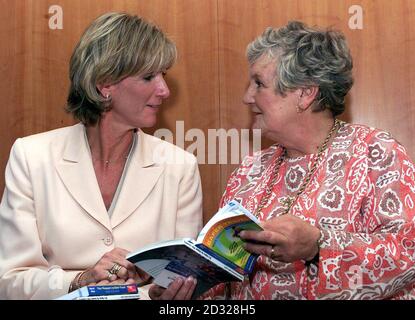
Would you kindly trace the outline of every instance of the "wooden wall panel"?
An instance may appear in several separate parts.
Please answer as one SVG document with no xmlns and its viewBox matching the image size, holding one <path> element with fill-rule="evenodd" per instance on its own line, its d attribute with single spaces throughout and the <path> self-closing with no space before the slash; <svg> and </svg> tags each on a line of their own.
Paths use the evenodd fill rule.
<svg viewBox="0 0 415 320">
<path fill-rule="evenodd" d="M 415 109 L 414 70 L 415 58 L 413 54 L 415 47 L 414 34 L 410 31 L 415 23 L 415 1 L 407 0 L 390 1 L 386 0 L 335 1 L 329 0 L 219 0 L 218 14 L 219 18 L 220 78 L 221 88 L 220 93 L 221 125 L 228 128 L 245 128 L 250 126 L 251 119 L 248 108 L 242 104 L 242 98 L 248 79 L 248 66 L 244 55 L 246 46 L 268 26 L 278 27 L 284 25 L 290 20 L 299 20 L 311 25 L 330 26 L 344 32 L 349 43 L 354 59 L 354 73 L 355 83 L 349 95 L 346 111 L 341 118 L 350 122 L 367 124 L 390 131 L 408 150 L 410 155 L 415 159 L 415 147 L 411 144 L 415 133 L 414 113 Z M 363 30 L 353 30 L 349 28 L 349 8 L 353 5 L 359 5 L 363 10 Z M 221 175 L 221 184 L 224 188 L 227 178 L 235 166 L 222 166 Z M 264 140 L 264 146 L 268 145 L 272 142 Z"/>
<path fill-rule="evenodd" d="M 198 128 L 207 132 L 207 128 L 215 128 L 219 126 L 217 46 L 217 1 L 205 0 L 56 0 L 51 1 L 41 0 L 1 0 L 2 9 L 0 24 L 0 61 L 3 77 L 0 86 L 0 93 L 4 98 L 5 117 L 1 117 L 0 138 L 0 191 L 4 188 L 4 169 L 12 143 L 16 138 L 75 123 L 64 111 L 64 107 L 69 83 L 68 78 L 68 63 L 73 49 L 85 28 L 98 16 L 108 11 L 125 11 L 142 16 L 160 26 L 177 44 L 179 55 L 178 63 L 168 72 L 167 81 L 171 90 L 171 96 L 164 105 L 157 127 L 147 131 L 151 133 L 157 128 L 166 128 L 175 132 L 176 120 L 184 121 L 185 129 Z M 220 194 L 218 165 L 201 165 L 200 168 L 205 194 L 204 210 L 209 214 L 216 211 Z M 48 25 L 49 17 L 48 10 L 51 5 L 60 5 L 63 10 L 63 30 L 50 30 Z"/>
</svg>

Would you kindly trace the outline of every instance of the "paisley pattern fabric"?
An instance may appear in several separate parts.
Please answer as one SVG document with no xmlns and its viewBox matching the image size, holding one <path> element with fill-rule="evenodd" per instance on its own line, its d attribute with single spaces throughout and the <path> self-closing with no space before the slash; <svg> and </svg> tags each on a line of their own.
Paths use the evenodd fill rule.
<svg viewBox="0 0 415 320">
<path fill-rule="evenodd" d="M 203 298 L 262 299 L 415 299 L 415 208 L 415 167 L 403 147 L 386 132 L 360 125 L 345 124 L 337 133 L 331 145 L 326 151 L 318 168 L 304 192 L 294 204 L 290 213 L 319 228 L 323 234 L 323 242 L 320 250 L 318 263 L 307 266 L 301 261 L 286 263 L 274 261 L 264 256 L 259 257 L 255 270 L 249 279 L 231 284 L 230 296 L 225 294 L 225 285 L 221 284 L 207 292 Z M 230 177 L 221 202 L 221 207 L 234 198 L 254 214 L 263 196 L 282 148 L 276 144 L 269 148 L 246 158 Z M 281 166 L 271 196 L 258 216 L 261 221 L 280 215 L 284 210 L 284 198 L 295 195 L 317 155 L 308 155 L 303 157 L 285 160 Z"/>
</svg>

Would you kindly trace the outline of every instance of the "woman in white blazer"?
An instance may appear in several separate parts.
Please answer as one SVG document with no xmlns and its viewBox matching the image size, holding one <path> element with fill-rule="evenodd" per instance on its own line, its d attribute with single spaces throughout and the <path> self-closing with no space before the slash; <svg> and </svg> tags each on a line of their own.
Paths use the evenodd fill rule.
<svg viewBox="0 0 415 320">
<path fill-rule="evenodd" d="M 195 237 L 202 226 L 202 199 L 200 179 L 196 158 L 178 147 L 144 133 L 139 129 L 154 126 L 161 104 L 170 94 L 164 78 L 165 73 L 176 59 L 176 47 L 158 28 L 139 17 L 126 14 L 110 13 L 99 17 L 88 27 L 74 51 L 70 63 L 70 86 L 67 109 L 80 123 L 72 126 L 19 139 L 13 144 L 5 175 L 6 185 L 0 207 L 0 299 L 53 299 L 87 284 L 106 284 L 140 282 L 146 279 L 146 275 L 125 259 L 127 253 L 149 243 L 183 237 Z"/>
</svg>

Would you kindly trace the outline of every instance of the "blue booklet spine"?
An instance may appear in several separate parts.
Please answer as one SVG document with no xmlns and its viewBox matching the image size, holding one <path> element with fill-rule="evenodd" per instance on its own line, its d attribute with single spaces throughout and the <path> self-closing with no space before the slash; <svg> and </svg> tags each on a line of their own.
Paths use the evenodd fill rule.
<svg viewBox="0 0 415 320">
<path fill-rule="evenodd" d="M 115 295 L 132 294 L 136 294 L 138 293 L 138 289 L 136 284 L 131 284 L 129 285 L 115 285 L 89 286 L 87 287 L 88 291 L 88 296 L 96 296 Z"/>
</svg>

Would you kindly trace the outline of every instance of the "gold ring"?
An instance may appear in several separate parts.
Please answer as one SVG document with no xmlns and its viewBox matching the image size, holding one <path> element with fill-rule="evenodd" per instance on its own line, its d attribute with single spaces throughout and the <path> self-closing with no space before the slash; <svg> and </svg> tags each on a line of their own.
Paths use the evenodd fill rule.
<svg viewBox="0 0 415 320">
<path fill-rule="evenodd" d="M 117 265 L 114 271 L 116 276 L 117 274 L 118 276 L 118 272 L 121 270 L 122 266 L 118 264 Z"/>
<path fill-rule="evenodd" d="M 276 259 L 276 252 L 274 251 L 277 251 L 273 248 L 275 248 L 275 246 L 271 246 L 271 250 L 270 257 L 273 261 L 274 260 Z"/>
<path fill-rule="evenodd" d="M 117 275 L 117 274 L 120 270 L 123 267 L 117 263 L 114 263 L 114 264 L 109 271 L 110 274 Z"/>
<path fill-rule="evenodd" d="M 110 271 L 107 271 L 107 280 L 111 282 L 111 279 L 113 275 Z"/>
</svg>

